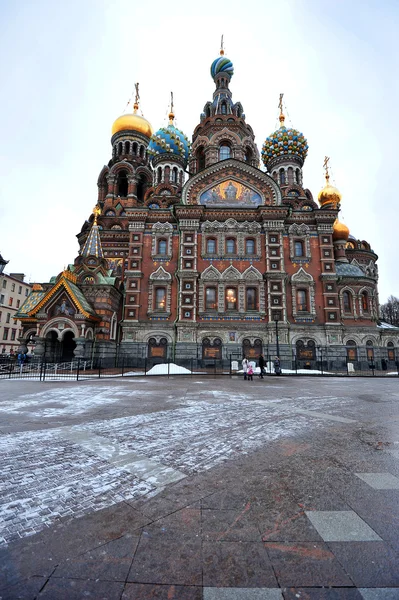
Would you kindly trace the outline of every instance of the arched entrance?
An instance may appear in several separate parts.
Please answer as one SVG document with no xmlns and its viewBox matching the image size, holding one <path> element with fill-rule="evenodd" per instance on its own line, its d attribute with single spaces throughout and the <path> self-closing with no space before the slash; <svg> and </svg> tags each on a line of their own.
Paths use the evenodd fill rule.
<svg viewBox="0 0 399 600">
<path fill-rule="evenodd" d="M 158 341 L 154 338 L 150 338 L 148 342 L 148 358 L 164 360 L 166 360 L 167 356 L 167 338 L 162 338 Z"/>
<path fill-rule="evenodd" d="M 222 359 L 222 342 L 218 337 L 212 343 L 208 338 L 204 338 L 202 342 L 202 356 L 203 360 L 218 360 Z"/>
<path fill-rule="evenodd" d="M 62 353 L 62 348 L 58 338 L 58 334 L 54 331 L 51 331 L 47 333 L 45 340 L 45 357 L 47 361 L 52 362 L 57 362 L 61 359 Z"/>
<path fill-rule="evenodd" d="M 243 341 L 242 348 L 243 356 L 245 356 L 249 359 L 258 360 L 259 356 L 263 353 L 263 345 L 262 340 L 256 338 L 252 345 L 250 339 L 244 339 Z"/>
<path fill-rule="evenodd" d="M 63 337 L 62 343 L 62 347 L 61 360 L 64 361 L 71 361 L 74 357 L 74 351 L 76 347 L 76 344 L 74 340 L 74 333 L 71 331 L 67 331 Z"/>
</svg>

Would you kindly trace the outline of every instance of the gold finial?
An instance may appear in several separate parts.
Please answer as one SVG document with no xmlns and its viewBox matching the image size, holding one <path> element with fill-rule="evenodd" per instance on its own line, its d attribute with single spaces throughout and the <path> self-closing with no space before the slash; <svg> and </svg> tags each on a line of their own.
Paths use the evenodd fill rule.
<svg viewBox="0 0 399 600">
<path fill-rule="evenodd" d="M 134 110 L 133 113 L 136 114 L 139 107 L 139 98 L 140 100 L 139 91 L 139 83 L 135 83 L 135 98 L 134 107 L 133 105 Z"/>
<path fill-rule="evenodd" d="M 330 157 L 325 156 L 323 167 L 325 168 L 325 172 L 326 186 L 329 185 L 329 177 L 330 179 L 329 170 L 328 172 L 329 167 L 328 163 L 330 159 Z"/>
<path fill-rule="evenodd" d="M 279 102 L 278 107 L 280 111 L 279 119 L 280 121 L 280 127 L 284 127 L 285 117 L 283 113 L 283 99 L 284 93 L 280 93 L 279 98 Z"/>
<path fill-rule="evenodd" d="M 173 92 L 171 92 L 171 107 L 169 115 L 169 125 L 173 125 L 173 121 L 175 116 L 174 114 L 173 105 Z"/>
<path fill-rule="evenodd" d="M 100 214 L 101 214 L 101 210 L 99 206 L 97 204 L 93 209 L 94 221 L 93 225 L 97 225 L 97 219 Z"/>
<path fill-rule="evenodd" d="M 224 54 L 224 49 L 223 34 L 222 34 L 221 38 L 221 42 L 220 55 L 223 56 Z"/>
</svg>

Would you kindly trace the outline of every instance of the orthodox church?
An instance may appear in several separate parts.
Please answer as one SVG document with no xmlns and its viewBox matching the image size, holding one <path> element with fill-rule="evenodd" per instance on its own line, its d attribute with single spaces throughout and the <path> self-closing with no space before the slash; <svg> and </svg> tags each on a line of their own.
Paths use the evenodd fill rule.
<svg viewBox="0 0 399 600">
<path fill-rule="evenodd" d="M 315 201 L 310 190 L 304 187 L 303 169 L 308 150 L 307 140 L 299 130 L 286 126 L 281 94 L 279 106 L 279 128 L 266 137 L 260 155 L 241 103 L 233 100 L 230 86 L 234 68 L 222 49 L 209 70 L 216 86 L 211 100 L 206 102 L 190 141 L 176 126 L 172 99 L 168 125 L 154 132 L 150 122 L 139 114 L 138 83 L 133 111 L 117 118 L 112 127 L 112 156 L 99 175 L 97 204 L 77 236 L 80 248 L 76 260 L 48 283 L 36 284 L 16 316 L 23 324 L 22 348 L 33 341 L 36 353 L 58 358 L 104 356 L 117 352 L 130 356 L 177 360 L 190 357 L 207 360 L 246 356 L 256 358 L 261 352 L 314 365 L 321 348 L 327 347 L 331 360 L 372 361 L 384 358 L 390 362 L 398 359 L 399 333 L 378 327 L 377 256 L 367 241 L 355 239 L 338 219 L 342 195 L 330 182 L 328 158 L 324 161 L 326 183 Z"/>
</svg>

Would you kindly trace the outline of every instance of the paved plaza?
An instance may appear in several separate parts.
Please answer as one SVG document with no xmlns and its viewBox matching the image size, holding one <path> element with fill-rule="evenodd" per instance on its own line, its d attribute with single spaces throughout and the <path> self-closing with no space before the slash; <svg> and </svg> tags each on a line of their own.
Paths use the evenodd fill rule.
<svg viewBox="0 0 399 600">
<path fill-rule="evenodd" d="M 249 382 L 236 378 L 190 377 L 130 378 L 81 382 L 0 381 L 0 600 L 22 599 L 167 600 L 280 600 L 399 599 L 399 378 L 381 379 L 368 378 L 268 377 Z"/>
</svg>

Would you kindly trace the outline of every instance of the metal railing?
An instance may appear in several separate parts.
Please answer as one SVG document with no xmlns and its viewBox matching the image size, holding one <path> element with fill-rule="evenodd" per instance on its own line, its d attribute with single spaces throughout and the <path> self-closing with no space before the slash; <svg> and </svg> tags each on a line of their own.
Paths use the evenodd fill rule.
<svg viewBox="0 0 399 600">
<path fill-rule="evenodd" d="M 15 358 L 0 357 L 0 379 L 31 379 L 43 381 L 68 380 L 81 380 L 119 377 L 178 376 L 200 377 L 205 376 L 243 376 L 241 359 L 231 356 L 226 359 L 215 360 L 195 358 L 176 359 L 144 358 L 120 354 L 89 360 L 78 358 L 64 362 L 54 362 L 34 357 L 20 365 Z M 281 376 L 344 376 L 348 377 L 365 376 L 399 376 L 399 362 L 382 360 L 376 361 L 355 361 L 332 359 L 303 361 L 294 356 L 290 358 L 280 358 Z M 265 376 L 275 376 L 274 362 L 266 356 Z M 254 379 L 258 376 L 260 371 L 256 360 L 249 359 L 255 367 Z"/>
</svg>

